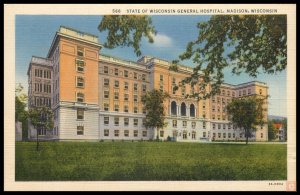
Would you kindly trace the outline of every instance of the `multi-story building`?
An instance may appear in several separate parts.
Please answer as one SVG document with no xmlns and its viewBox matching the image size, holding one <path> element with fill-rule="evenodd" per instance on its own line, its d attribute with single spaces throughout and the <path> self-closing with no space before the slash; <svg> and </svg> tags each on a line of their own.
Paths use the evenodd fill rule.
<svg viewBox="0 0 300 195">
<path fill-rule="evenodd" d="M 255 81 L 238 85 L 223 84 L 221 88 L 221 93 L 209 99 L 198 101 L 192 98 L 186 98 L 187 94 L 198 92 L 198 88 L 185 85 L 178 90 L 174 90 L 174 86 L 178 85 L 181 80 L 193 73 L 193 69 L 179 64 L 177 72 L 169 70 L 171 62 L 153 57 L 145 56 L 135 62 L 121 59 L 99 53 L 101 46 L 98 41 L 98 37 L 93 35 L 62 26 L 56 34 L 46 59 L 34 57 L 29 67 L 29 99 L 30 103 L 36 97 L 44 96 L 43 92 L 34 91 L 33 84 L 39 82 L 34 74 L 36 66 L 51 71 L 49 80 L 52 84 L 46 98 L 51 98 L 51 104 L 54 114 L 54 127 L 49 134 L 51 138 L 62 140 L 99 140 L 103 139 L 128 140 L 154 139 L 157 135 L 157 131 L 146 129 L 144 124 L 146 113 L 140 98 L 149 90 L 156 89 L 166 92 L 171 95 L 164 103 L 167 126 L 158 132 L 161 139 L 171 138 L 178 141 L 223 140 L 236 140 L 245 139 L 243 132 L 233 127 L 226 114 L 225 106 L 234 98 L 251 95 L 267 96 L 268 88 L 266 84 Z M 267 141 L 267 124 L 258 129 L 251 139 L 259 141 Z M 37 135 L 29 134 L 31 139 Z M 210 90 L 208 85 L 207 90 Z"/>
</svg>

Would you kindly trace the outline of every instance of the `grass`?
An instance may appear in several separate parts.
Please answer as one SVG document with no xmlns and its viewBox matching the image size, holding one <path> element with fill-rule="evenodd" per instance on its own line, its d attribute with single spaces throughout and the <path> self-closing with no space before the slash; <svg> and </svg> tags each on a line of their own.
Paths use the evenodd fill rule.
<svg viewBox="0 0 300 195">
<path fill-rule="evenodd" d="M 36 142 L 16 142 L 16 181 L 118 181 L 131 180 L 136 181 L 141 180 L 145 181 L 154 180 L 287 180 L 287 148 L 285 144 L 224 144 L 220 143 L 212 144 L 168 142 L 44 142 L 40 143 L 40 150 L 36 151 Z"/>
</svg>

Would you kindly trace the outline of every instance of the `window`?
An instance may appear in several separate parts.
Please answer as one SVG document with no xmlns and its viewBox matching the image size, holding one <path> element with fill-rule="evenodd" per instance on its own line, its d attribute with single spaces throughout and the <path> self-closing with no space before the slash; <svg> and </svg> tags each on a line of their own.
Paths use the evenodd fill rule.
<svg viewBox="0 0 300 195">
<path fill-rule="evenodd" d="M 77 46 L 77 56 L 82 57 L 84 56 L 84 51 L 83 47 L 79 46 Z"/>
<path fill-rule="evenodd" d="M 251 93 L 251 89 L 248 89 L 248 95 L 252 94 Z"/>
<path fill-rule="evenodd" d="M 192 139 L 196 139 L 196 132 L 194 130 L 192 133 Z"/>
<path fill-rule="evenodd" d="M 206 135 L 206 132 L 203 132 L 203 136 L 205 139 Z"/>
<path fill-rule="evenodd" d="M 124 70 L 124 77 L 128 78 L 128 71 L 126 70 Z"/>
<path fill-rule="evenodd" d="M 220 115 L 216 116 L 219 118 L 216 119 L 220 120 L 221 119 Z"/>
<path fill-rule="evenodd" d="M 146 109 L 147 108 L 143 107 L 142 112 L 144 114 L 146 114 Z"/>
<path fill-rule="evenodd" d="M 215 112 L 215 106 L 213 104 L 212 108 L 212 112 Z"/>
<path fill-rule="evenodd" d="M 191 104 L 190 107 L 190 115 L 191 117 L 195 117 L 195 108 L 194 104 Z"/>
<path fill-rule="evenodd" d="M 239 96 L 241 96 L 241 91 L 239 91 Z"/>
<path fill-rule="evenodd" d="M 213 138 L 217 137 L 216 136 L 216 133 L 213 133 Z"/>
<path fill-rule="evenodd" d="M 138 130 L 134 130 L 134 137 L 138 137 Z"/>
<path fill-rule="evenodd" d="M 84 109 L 80 108 L 77 108 L 77 119 L 84 119 Z"/>
<path fill-rule="evenodd" d="M 226 120 L 226 118 L 224 114 L 222 117 L 222 120 Z M 223 111 L 224 111 L 224 110 L 223 109 Z"/>
<path fill-rule="evenodd" d="M 217 98 L 217 102 L 219 105 L 220 101 L 220 98 L 218 96 Z"/>
<path fill-rule="evenodd" d="M 246 95 L 246 90 L 243 90 L 243 95 Z"/>
<path fill-rule="evenodd" d="M 76 70 L 79 72 L 84 72 L 84 66 L 85 64 L 83 60 L 76 59 L 76 63 L 75 61 L 76 65 Z"/>
<path fill-rule="evenodd" d="M 142 81 L 146 81 L 146 75 L 144 74 L 142 74 Z"/>
<path fill-rule="evenodd" d="M 77 102 L 84 102 L 84 94 L 80 92 L 77 92 Z"/>
<path fill-rule="evenodd" d="M 129 124 L 129 118 L 124 118 L 124 126 L 128 126 Z"/>
<path fill-rule="evenodd" d="M 118 112 L 119 110 L 119 104 L 115 103 L 114 106 L 114 111 Z"/>
<path fill-rule="evenodd" d="M 223 133 L 223 138 L 226 138 L 226 133 Z"/>
<path fill-rule="evenodd" d="M 203 129 L 206 129 L 206 122 L 203 122 Z"/>
<path fill-rule="evenodd" d="M 221 124 L 218 124 L 218 129 L 221 129 Z"/>
<path fill-rule="evenodd" d="M 119 88 L 119 81 L 117 80 L 115 80 L 115 82 L 114 86 L 117 88 Z"/>
<path fill-rule="evenodd" d="M 138 126 L 138 119 L 134 119 L 134 126 Z"/>
<path fill-rule="evenodd" d="M 129 97 L 129 95 L 128 94 L 124 94 L 124 101 L 128 101 Z"/>
<path fill-rule="evenodd" d="M 107 74 L 108 74 L 109 71 L 107 66 L 104 66 L 104 73 Z"/>
<path fill-rule="evenodd" d="M 235 133 L 233 133 L 233 138 L 235 138 Z"/>
<path fill-rule="evenodd" d="M 228 124 L 228 130 L 232 129 L 231 128 L 231 124 Z"/>
<path fill-rule="evenodd" d="M 119 130 L 114 130 L 114 135 L 115 137 L 119 137 Z"/>
<path fill-rule="evenodd" d="M 235 97 L 235 92 L 232 92 L 232 97 Z"/>
<path fill-rule="evenodd" d="M 185 130 L 183 133 L 183 139 L 187 139 L 187 132 Z"/>
<path fill-rule="evenodd" d="M 263 133 L 261 133 L 261 138 L 263 138 Z"/>
<path fill-rule="evenodd" d="M 137 79 L 137 74 L 138 73 L 134 72 L 134 79 Z"/>
<path fill-rule="evenodd" d="M 212 102 L 215 103 L 215 97 L 212 97 Z"/>
<path fill-rule="evenodd" d="M 144 84 L 142 84 L 142 92 L 146 92 L 146 85 Z"/>
<path fill-rule="evenodd" d="M 186 104 L 183 102 L 181 105 L 181 116 L 186 116 Z"/>
<path fill-rule="evenodd" d="M 231 133 L 228 133 L 228 138 L 231 138 Z"/>
<path fill-rule="evenodd" d="M 119 75 L 119 71 L 118 68 L 115 68 L 115 76 L 118 76 Z"/>
<path fill-rule="evenodd" d="M 176 78 L 174 76 L 172 79 L 172 84 L 174 84 L 175 86 L 176 82 Z"/>
<path fill-rule="evenodd" d="M 138 96 L 136 95 L 134 95 L 134 102 L 138 102 Z"/>
<path fill-rule="evenodd" d="M 104 80 L 104 86 L 109 87 L 109 80 L 110 79 L 106 78 Z"/>
<path fill-rule="evenodd" d="M 104 117 L 104 125 L 109 125 L 109 117 Z"/>
<path fill-rule="evenodd" d="M 221 133 L 218 133 L 218 138 L 221 138 Z"/>
<path fill-rule="evenodd" d="M 119 99 L 119 92 L 114 92 L 114 99 L 117 100 Z"/>
<path fill-rule="evenodd" d="M 147 131 L 143 131 L 142 133 L 143 137 L 147 137 Z"/>
<path fill-rule="evenodd" d="M 225 96 L 225 90 L 222 90 L 222 95 Z"/>
<path fill-rule="evenodd" d="M 114 117 L 114 124 L 115 126 L 119 126 L 119 117 Z"/>
<path fill-rule="evenodd" d="M 212 118 L 213 119 L 215 119 L 215 115 L 213 113 Z"/>
<path fill-rule="evenodd" d="M 45 128 L 39 128 L 38 131 L 38 135 L 42 135 L 40 136 L 46 135 L 46 131 Z"/>
<path fill-rule="evenodd" d="M 109 136 L 109 129 L 104 129 L 104 136 Z"/>
<path fill-rule="evenodd" d="M 146 124 L 146 119 L 144 117 L 142 120 L 142 126 L 144 126 L 145 128 Z"/>
<path fill-rule="evenodd" d="M 77 82 L 77 86 L 75 87 L 79 87 L 83 88 L 84 86 L 84 78 L 82 77 L 76 77 Z"/>
<path fill-rule="evenodd" d="M 182 96 L 184 96 L 186 92 L 186 87 L 184 86 L 182 86 L 181 89 Z"/>
<path fill-rule="evenodd" d="M 128 112 L 128 105 L 124 105 L 124 112 Z"/>
<path fill-rule="evenodd" d="M 230 91 L 227 91 L 227 96 L 230 96 Z"/>
<path fill-rule="evenodd" d="M 176 117 L 177 113 L 177 106 L 175 101 L 172 101 L 171 104 L 171 115 L 175 115 Z"/>
<path fill-rule="evenodd" d="M 163 81 L 164 80 L 163 75 L 160 75 L 160 81 Z"/>
<path fill-rule="evenodd" d="M 177 128 L 177 120 L 173 120 L 172 123 L 174 128 Z"/>
<path fill-rule="evenodd" d="M 182 121 L 183 127 L 184 128 L 188 127 L 187 126 L 187 121 Z"/>
<path fill-rule="evenodd" d="M 164 137 L 164 131 L 160 131 L 160 137 Z"/>
<path fill-rule="evenodd" d="M 240 132 L 240 138 L 244 137 L 243 136 L 242 132 L 241 134 Z"/>
<path fill-rule="evenodd" d="M 215 124 L 213 124 L 213 129 L 215 129 Z"/>
<path fill-rule="evenodd" d="M 134 83 L 134 91 L 136 92 L 138 89 L 138 84 L 136 83 Z"/>
<path fill-rule="evenodd" d="M 134 113 L 138 113 L 138 107 L 136 105 L 134 108 Z"/>
<path fill-rule="evenodd" d="M 104 98 L 109 98 L 109 91 L 104 91 Z"/>
<path fill-rule="evenodd" d="M 84 133 L 84 126 L 77 126 L 77 135 L 83 135 Z"/>
<path fill-rule="evenodd" d="M 164 90 L 164 88 L 162 84 L 160 84 L 160 91 L 163 92 Z"/>
<path fill-rule="evenodd" d="M 124 136 L 127 137 L 129 136 L 129 130 L 124 130 Z"/>
<path fill-rule="evenodd" d="M 226 124 L 223 124 L 223 128 L 225 131 L 226 127 Z"/>
<path fill-rule="evenodd" d="M 172 92 L 174 96 L 176 93 L 176 85 L 172 85 Z"/>
<path fill-rule="evenodd" d="M 109 103 L 104 103 L 104 109 L 105 111 L 109 111 Z"/>
<path fill-rule="evenodd" d="M 191 124 L 193 129 L 195 129 L 196 125 L 196 122 L 192 122 Z"/>
<path fill-rule="evenodd" d="M 262 89 L 259 89 L 259 94 L 262 95 Z"/>
<path fill-rule="evenodd" d="M 124 90 L 128 90 L 129 86 L 128 88 L 129 85 L 128 82 L 124 82 Z"/>
</svg>

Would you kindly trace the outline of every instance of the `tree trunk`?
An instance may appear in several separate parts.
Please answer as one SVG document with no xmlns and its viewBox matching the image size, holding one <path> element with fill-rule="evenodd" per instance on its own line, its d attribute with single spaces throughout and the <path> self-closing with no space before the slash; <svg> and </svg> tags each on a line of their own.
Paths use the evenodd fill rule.
<svg viewBox="0 0 300 195">
<path fill-rule="evenodd" d="M 246 144 L 248 144 L 248 135 L 246 135 Z"/>
</svg>

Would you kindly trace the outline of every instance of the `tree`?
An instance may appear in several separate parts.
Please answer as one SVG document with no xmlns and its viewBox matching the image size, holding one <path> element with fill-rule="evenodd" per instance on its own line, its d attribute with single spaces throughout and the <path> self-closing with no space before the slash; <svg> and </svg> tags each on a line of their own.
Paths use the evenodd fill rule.
<svg viewBox="0 0 300 195">
<path fill-rule="evenodd" d="M 194 72 L 191 76 L 183 80 L 182 84 L 199 85 L 199 89 L 206 89 L 206 85 L 211 85 L 211 91 L 208 91 L 204 94 L 189 94 L 190 97 L 195 97 L 199 99 L 206 99 L 218 93 L 221 85 L 224 81 L 224 74 L 223 72 L 225 68 L 231 68 L 232 73 L 238 75 L 243 71 L 250 76 L 256 77 L 260 70 L 268 74 L 274 74 L 286 69 L 287 63 L 287 19 L 286 15 L 214 15 L 206 22 L 197 23 L 199 34 L 197 39 L 188 43 L 185 52 L 179 56 L 179 59 L 173 60 L 174 65 L 170 66 L 172 70 L 177 70 L 176 66 L 180 60 L 185 60 L 190 59 L 195 63 Z M 119 46 L 133 46 L 137 56 L 141 55 L 140 44 L 142 36 L 148 37 L 149 42 L 153 42 L 153 32 L 157 32 L 152 24 L 150 16 L 104 16 L 98 28 L 100 32 L 108 29 L 107 43 L 103 45 L 110 49 Z"/>
<path fill-rule="evenodd" d="M 27 118 L 27 114 L 28 114 L 26 110 L 27 104 L 27 95 L 22 92 L 23 91 L 23 87 L 20 83 L 16 85 L 15 92 L 15 121 L 17 121 L 24 122 Z"/>
<path fill-rule="evenodd" d="M 278 131 L 279 130 L 274 127 L 274 122 L 275 122 L 274 120 L 270 120 L 269 122 L 268 120 L 268 137 L 269 141 L 273 140 L 277 138 Z"/>
<path fill-rule="evenodd" d="M 39 138 L 38 140 L 39 131 L 45 130 L 45 131 L 49 130 L 53 128 L 53 114 L 52 109 L 46 106 L 42 106 L 40 107 L 31 108 L 29 111 L 29 119 L 31 120 L 31 124 L 33 125 L 37 132 L 37 144 L 36 148 L 38 152 L 39 146 Z"/>
<path fill-rule="evenodd" d="M 134 52 L 139 56 L 141 55 L 140 44 L 142 37 L 146 37 L 150 43 L 153 43 L 154 41 L 153 37 L 156 33 L 154 26 L 152 25 L 152 21 L 149 16 L 121 15 L 114 15 L 112 16 L 104 16 L 101 22 L 98 27 L 98 29 L 100 32 L 108 30 L 107 40 L 104 44 L 105 47 L 110 49 L 114 48 L 118 46 L 129 46 L 134 48 Z"/>
<path fill-rule="evenodd" d="M 242 130 L 244 130 L 246 139 L 246 144 L 248 144 L 248 138 L 252 136 L 252 132 L 256 130 L 256 126 L 259 125 L 263 125 L 265 122 L 263 113 L 265 110 L 263 106 L 265 99 L 256 97 L 254 96 L 250 96 L 252 97 L 245 97 L 238 99 L 233 99 L 226 107 L 227 112 L 231 121 L 232 121 L 233 125 L 237 127 Z"/>
<path fill-rule="evenodd" d="M 282 121 L 283 128 L 284 132 L 285 141 L 287 141 L 287 132 L 288 134 L 287 130 L 288 132 L 287 125 L 287 118 L 284 118 Z"/>
<path fill-rule="evenodd" d="M 165 118 L 164 105 L 164 100 L 170 96 L 166 93 L 162 92 L 159 90 L 153 89 L 155 90 L 149 91 L 144 95 L 142 97 L 142 102 L 144 105 L 146 109 L 146 118 L 145 127 L 148 128 L 156 128 L 157 130 L 157 141 L 159 138 L 158 134 L 159 129 L 163 128 L 165 125 L 165 121 L 164 123 Z"/>
</svg>

